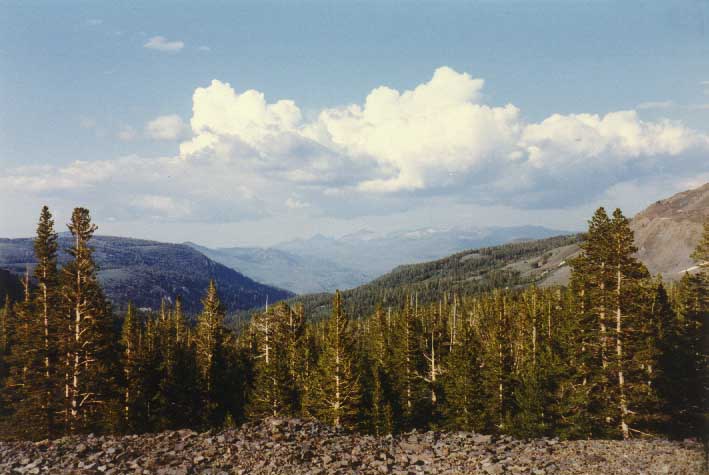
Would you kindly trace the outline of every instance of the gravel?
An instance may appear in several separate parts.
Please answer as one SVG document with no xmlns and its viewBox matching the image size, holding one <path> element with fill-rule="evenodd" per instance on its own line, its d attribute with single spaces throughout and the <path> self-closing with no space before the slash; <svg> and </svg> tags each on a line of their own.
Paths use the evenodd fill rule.
<svg viewBox="0 0 709 475">
<path fill-rule="evenodd" d="M 700 443 L 693 441 L 676 442 L 661 439 L 560 441 L 556 439 L 517 440 L 506 436 L 491 436 L 466 432 L 411 432 L 395 436 L 378 437 L 347 433 L 311 421 L 272 418 L 243 425 L 237 429 L 199 433 L 189 430 L 170 431 L 154 434 L 119 436 L 76 436 L 41 442 L 0 442 L 0 474 L 154 474 L 159 475 L 216 474 L 392 474 L 403 475 L 426 474 L 521 474 L 535 475 L 572 474 L 707 474 L 705 457 Z"/>
</svg>

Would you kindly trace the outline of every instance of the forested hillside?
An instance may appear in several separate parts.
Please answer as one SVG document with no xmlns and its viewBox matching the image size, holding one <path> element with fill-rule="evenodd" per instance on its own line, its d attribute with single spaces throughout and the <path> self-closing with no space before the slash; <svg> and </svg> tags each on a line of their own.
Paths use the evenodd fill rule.
<svg viewBox="0 0 709 475">
<path fill-rule="evenodd" d="M 221 264 L 215 262 L 188 246 L 128 238 L 105 236 L 95 236 L 92 240 L 93 255 L 97 266 L 97 275 L 107 297 L 116 307 L 124 308 L 129 300 L 137 307 L 159 309 L 163 299 L 173 303 L 176 296 L 181 296 L 184 309 L 191 314 L 199 310 L 202 293 L 212 278 L 219 284 L 220 296 L 229 312 L 261 306 L 268 300 L 275 301 L 293 295 L 287 291 L 261 284 Z M 8 269 L 21 276 L 29 268 L 31 272 L 37 262 L 34 255 L 32 239 L 0 239 L 0 268 Z M 57 260 L 60 266 L 70 261 L 71 257 L 65 250 L 72 246 L 72 237 L 63 232 L 58 238 Z"/>
<path fill-rule="evenodd" d="M 401 266 L 367 284 L 342 292 L 347 311 L 354 315 L 365 315 L 371 313 L 377 305 L 398 307 L 402 305 L 407 298 L 412 297 L 421 304 L 437 301 L 443 294 L 467 296 L 498 288 L 509 288 L 530 284 L 544 277 L 549 270 L 559 265 L 565 248 L 581 241 L 581 235 L 569 235 L 509 244 L 461 252 L 438 260 L 424 263 Z M 295 297 L 288 302 L 304 304 L 306 313 L 312 318 L 321 318 L 329 315 L 333 294 L 322 293 Z"/>
</svg>

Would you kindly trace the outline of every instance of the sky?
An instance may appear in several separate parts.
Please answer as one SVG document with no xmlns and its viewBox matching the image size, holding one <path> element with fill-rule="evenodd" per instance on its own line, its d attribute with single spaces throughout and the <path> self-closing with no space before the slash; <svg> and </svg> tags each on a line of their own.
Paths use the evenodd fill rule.
<svg viewBox="0 0 709 475">
<path fill-rule="evenodd" d="M 621 207 L 629 217 L 655 200 L 709 182 L 709 1 L 444 1 L 260 2 L 0 2 L 0 237 L 31 236 L 42 205 L 49 204 L 61 229 L 75 206 L 89 207 L 101 233 L 174 242 L 192 241 L 210 246 L 265 245 L 318 233 L 337 236 L 365 228 L 380 232 L 423 227 L 540 225 L 565 230 L 581 230 L 596 206 Z"/>
</svg>

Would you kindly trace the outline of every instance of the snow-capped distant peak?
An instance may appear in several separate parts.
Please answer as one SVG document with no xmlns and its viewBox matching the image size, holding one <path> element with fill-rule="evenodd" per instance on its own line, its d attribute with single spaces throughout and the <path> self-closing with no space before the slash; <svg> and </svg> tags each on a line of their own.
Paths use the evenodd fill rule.
<svg viewBox="0 0 709 475">
<path fill-rule="evenodd" d="M 349 241 L 367 241 L 375 239 L 378 237 L 377 233 L 367 228 L 364 228 L 357 231 L 344 235 L 339 239 Z"/>
</svg>

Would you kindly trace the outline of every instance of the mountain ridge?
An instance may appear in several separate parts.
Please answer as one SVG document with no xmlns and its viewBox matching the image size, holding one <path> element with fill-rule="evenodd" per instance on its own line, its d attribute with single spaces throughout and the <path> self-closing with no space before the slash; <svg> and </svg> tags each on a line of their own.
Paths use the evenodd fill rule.
<svg viewBox="0 0 709 475">
<path fill-rule="evenodd" d="M 120 308 L 132 301 L 135 306 L 154 309 L 159 308 L 162 300 L 172 301 L 179 294 L 186 311 L 193 313 L 201 308 L 200 301 L 211 279 L 215 279 L 223 302 L 228 311 L 242 310 L 262 305 L 268 299 L 273 301 L 294 295 L 285 290 L 261 284 L 238 272 L 214 261 L 190 247 L 181 244 L 165 243 L 150 240 L 101 235 L 95 235 L 90 244 L 94 251 L 94 256 L 98 269 L 98 276 L 108 299 Z M 0 238 L 0 268 L 5 268 L 18 275 L 33 267 L 35 262 L 32 237 L 12 239 Z M 71 245 L 70 237 L 62 233 L 59 237 L 59 251 L 58 260 L 61 266 L 70 259 L 64 250 Z"/>
<path fill-rule="evenodd" d="M 540 286 L 567 285 L 570 274 L 569 259 L 578 255 L 583 234 L 576 234 L 463 251 L 431 261 L 400 266 L 370 282 L 342 293 L 350 311 L 366 315 L 378 304 L 386 305 L 389 301 L 399 306 L 407 294 L 430 295 L 440 298 L 441 290 L 465 293 L 494 288 L 535 284 Z M 665 280 L 678 280 L 693 263 L 690 256 L 700 239 L 704 221 L 709 219 L 709 183 L 694 189 L 681 192 L 652 204 L 634 216 L 630 223 L 635 235 L 638 257 L 654 275 L 661 274 Z M 320 294 L 297 296 L 292 301 L 303 303 L 316 318 L 325 316 L 329 310 L 331 294 Z M 476 260 L 472 266 L 469 260 Z"/>
<path fill-rule="evenodd" d="M 276 244 L 270 247 L 226 247 L 210 248 L 191 243 L 187 243 L 216 261 L 245 274 L 259 281 L 290 290 L 298 294 L 308 294 L 355 288 L 391 271 L 398 266 L 433 260 L 467 249 L 554 236 L 565 232 L 539 226 L 489 227 L 459 226 L 441 228 L 427 227 L 401 229 L 382 233 L 378 233 L 366 227 L 338 237 L 328 236 L 318 233 L 308 238 L 298 238 Z"/>
</svg>

